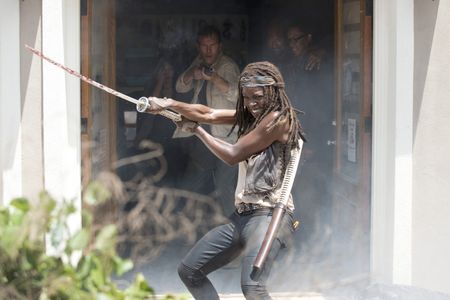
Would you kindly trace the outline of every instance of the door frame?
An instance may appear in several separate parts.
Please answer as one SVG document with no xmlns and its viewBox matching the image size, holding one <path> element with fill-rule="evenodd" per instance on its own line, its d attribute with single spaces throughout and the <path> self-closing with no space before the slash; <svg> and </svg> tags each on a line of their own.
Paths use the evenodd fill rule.
<svg viewBox="0 0 450 300">
<path fill-rule="evenodd" d="M 93 117 L 91 107 L 92 86 L 84 82 L 81 82 L 81 150 L 82 186 L 86 187 L 89 182 L 94 179 L 92 175 L 92 151 L 91 144 L 94 138 L 92 134 L 93 122 Z M 96 4 L 100 3 L 106 6 L 106 10 L 102 28 L 105 28 L 106 35 L 102 38 L 107 42 L 106 52 L 104 58 L 102 83 L 114 89 L 116 84 L 116 26 L 115 9 L 116 1 L 103 1 L 96 0 Z M 93 77 L 91 70 L 92 61 L 91 57 L 92 53 L 92 39 L 94 4 L 94 0 L 81 0 L 81 31 L 80 35 L 81 45 L 81 73 L 91 78 Z M 117 152 L 116 148 L 117 140 L 117 109 L 116 96 L 104 93 L 102 99 L 107 107 L 108 115 L 108 163 L 107 170 L 101 171 L 109 171 L 113 168 L 113 164 L 117 159 Z"/>
<path fill-rule="evenodd" d="M 345 275 L 367 278 L 370 264 L 370 218 L 371 149 L 372 137 L 371 128 L 372 84 L 371 80 L 372 60 L 372 31 L 371 0 L 337 0 L 335 14 L 335 80 L 336 132 L 332 196 L 332 217 L 333 231 L 332 256 L 333 260 L 344 255 L 352 256 L 353 274 Z M 347 262 L 337 259 L 336 264 L 348 270 Z"/>
<path fill-rule="evenodd" d="M 372 133 L 371 204 L 371 275 L 373 282 L 391 282 L 407 284 L 411 283 L 411 257 L 410 253 L 411 241 L 412 170 L 413 122 L 413 94 L 414 32 L 414 13 L 412 0 L 393 1 L 389 0 L 378 0 L 374 2 L 373 25 L 373 86 Z M 402 255 L 402 250 L 406 251 L 410 255 Z M 401 235 L 402 239 L 393 239 Z"/>
<path fill-rule="evenodd" d="M 372 171 L 371 234 L 371 276 L 373 282 L 401 284 L 411 284 L 412 262 L 412 169 L 413 137 L 414 43 L 414 0 L 393 1 L 389 0 L 378 0 L 374 2 L 373 71 L 373 122 Z"/>
</svg>

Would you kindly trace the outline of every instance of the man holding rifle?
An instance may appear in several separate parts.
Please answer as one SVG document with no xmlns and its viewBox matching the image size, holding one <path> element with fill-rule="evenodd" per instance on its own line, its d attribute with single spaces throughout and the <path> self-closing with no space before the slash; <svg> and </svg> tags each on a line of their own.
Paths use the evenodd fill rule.
<svg viewBox="0 0 450 300">
<path fill-rule="evenodd" d="M 179 129 L 196 135 L 214 155 L 229 165 L 239 164 L 239 172 L 235 195 L 235 211 L 230 218 L 230 223 L 216 227 L 199 240 L 181 262 L 178 269 L 181 279 L 195 298 L 209 300 L 219 299 L 217 292 L 207 277 L 208 274 L 224 266 L 243 253 L 241 287 L 246 299 L 272 299 L 265 286 L 274 260 L 281 248 L 289 244 L 294 228 L 292 217 L 294 206 L 290 192 L 304 139 L 303 130 L 285 91 L 284 81 L 279 71 L 273 64 L 266 62 L 248 64 L 241 74 L 239 80 L 239 93 L 236 109 L 217 109 L 199 104 L 189 104 L 170 99 L 165 100 L 154 98 L 148 99 L 157 105 L 151 105 L 150 112 L 159 113 L 167 109 L 174 110 L 185 117 L 182 121 L 176 122 Z M 202 128 L 201 123 L 231 125 L 237 129 L 239 139 L 233 144 L 222 140 L 210 134 Z"/>
<path fill-rule="evenodd" d="M 208 25 L 201 28 L 197 35 L 197 45 L 198 55 L 187 69 L 178 78 L 176 82 L 176 92 L 181 93 L 193 92 L 193 97 L 191 103 L 197 103 L 204 104 L 217 109 L 235 109 L 238 92 L 238 85 L 239 69 L 236 63 L 229 57 L 222 53 L 222 43 L 220 31 L 215 26 Z M 210 193 L 212 184 L 214 188 L 214 197 L 221 202 L 226 213 L 231 213 L 232 207 L 227 204 L 233 196 L 233 190 L 229 187 L 235 185 L 237 174 L 237 169 L 228 167 L 222 162 L 209 153 L 198 140 L 191 140 L 183 145 L 187 148 L 189 157 L 183 180 L 182 188 L 202 193 Z M 230 132 L 231 126 L 222 126 L 210 125 L 210 131 L 213 136 L 231 143 L 236 141 L 236 132 Z M 182 137 L 187 135 L 177 130 L 173 137 Z"/>
</svg>

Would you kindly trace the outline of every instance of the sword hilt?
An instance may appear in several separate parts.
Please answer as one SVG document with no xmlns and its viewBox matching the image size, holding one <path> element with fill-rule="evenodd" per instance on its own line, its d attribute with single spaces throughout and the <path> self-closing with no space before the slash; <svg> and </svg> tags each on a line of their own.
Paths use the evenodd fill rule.
<svg viewBox="0 0 450 300">
<path fill-rule="evenodd" d="M 142 97 L 138 100 L 136 108 L 138 112 L 145 113 L 154 113 L 154 111 L 151 111 L 152 106 L 158 106 L 158 104 L 152 102 L 149 98 L 145 97 Z M 175 112 L 171 111 L 167 109 L 163 109 L 157 113 L 172 120 L 173 121 L 178 122 L 182 120 L 181 115 Z"/>
</svg>

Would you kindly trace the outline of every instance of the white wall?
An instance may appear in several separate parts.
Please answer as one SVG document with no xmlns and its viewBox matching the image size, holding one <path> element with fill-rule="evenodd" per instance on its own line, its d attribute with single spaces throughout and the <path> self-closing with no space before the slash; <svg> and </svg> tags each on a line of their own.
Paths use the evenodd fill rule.
<svg viewBox="0 0 450 300">
<path fill-rule="evenodd" d="M 22 111 L 21 115 L 22 147 L 22 194 L 32 201 L 36 201 L 40 192 L 44 189 L 43 160 L 43 138 L 42 125 L 43 121 L 42 110 L 42 63 L 40 58 L 32 54 L 33 53 L 23 46 L 28 45 L 41 50 L 42 38 L 41 20 L 42 18 L 42 4 L 41 0 L 35 0 L 31 1 L 19 1 L 20 5 L 20 44 L 21 66 L 20 70 L 21 82 L 21 91 Z"/>
<path fill-rule="evenodd" d="M 43 118 L 44 178 L 44 187 L 58 200 L 75 200 L 77 207 L 81 209 L 81 176 L 80 147 L 80 83 L 79 79 L 48 63 L 43 63 Z M 52 0 L 42 0 L 42 48 L 44 53 L 55 60 L 75 70 L 80 70 L 80 12 L 79 1 L 69 0 L 56 1 Z M 71 228 L 75 229 L 81 227 L 81 215 L 69 220 Z"/>
<path fill-rule="evenodd" d="M 371 265 L 373 282 L 380 283 L 410 285 L 450 294 L 450 154 L 450 54 L 450 2 L 442 0 L 427 1 L 419 0 L 374 0 L 374 80 L 373 127 L 372 216 Z"/>
<path fill-rule="evenodd" d="M 1 169 L 0 184 L 0 199 L 4 203 L 14 197 L 26 195 L 31 197 L 42 189 L 46 189 L 59 199 L 75 199 L 80 203 L 80 84 L 78 79 L 66 74 L 52 65 L 46 64 L 41 65 L 40 60 L 25 50 L 22 44 L 27 43 L 42 49 L 49 55 L 75 69 L 79 69 L 80 59 L 80 16 L 79 1 L 68 0 L 62 1 L 45 0 L 40 6 L 40 1 L 24 2 L 13 0 L 4 0 L 0 12 L 0 131 L 1 135 L 0 162 Z M 41 33 L 41 20 L 43 28 Z"/>
<path fill-rule="evenodd" d="M 19 29 L 20 25 L 19 1 L 15 0 L 2 0 L 0 12 L 0 142 L 0 203 L 7 204 L 13 197 L 22 196 L 22 172 L 21 157 L 22 153 L 20 120 L 21 116 L 20 79 L 20 51 L 19 38 L 20 34 Z"/>
<path fill-rule="evenodd" d="M 374 2 L 374 56 L 373 65 L 374 69 L 373 80 L 373 143 L 372 174 L 371 274 L 373 282 L 393 284 L 411 284 L 412 267 L 411 263 L 412 186 L 412 169 L 413 93 L 413 53 L 414 48 L 413 23 L 413 0 L 379 0 Z"/>
<path fill-rule="evenodd" d="M 450 294 L 450 123 L 450 25 L 450 1 L 444 0 L 427 1 L 415 0 L 415 56 L 414 121 L 415 125 L 414 148 L 414 183 L 413 222 L 412 283 L 417 286 L 445 292 Z"/>
</svg>

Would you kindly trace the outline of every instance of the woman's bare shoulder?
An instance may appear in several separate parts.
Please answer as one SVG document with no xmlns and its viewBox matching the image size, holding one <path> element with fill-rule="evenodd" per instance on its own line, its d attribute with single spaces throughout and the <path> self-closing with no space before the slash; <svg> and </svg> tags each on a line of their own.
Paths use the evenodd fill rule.
<svg viewBox="0 0 450 300">
<path fill-rule="evenodd" d="M 289 123 L 289 119 L 287 117 L 283 117 L 279 118 L 280 116 L 280 112 L 278 111 L 275 111 L 271 112 L 263 119 L 261 123 L 265 122 L 266 129 L 272 131 L 276 134 L 277 138 L 277 140 L 283 143 L 287 142 L 289 134 L 290 127 Z"/>
</svg>

